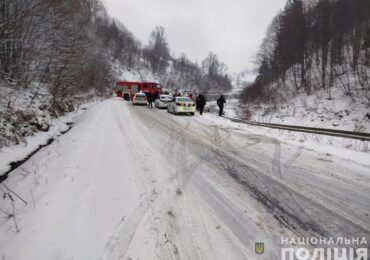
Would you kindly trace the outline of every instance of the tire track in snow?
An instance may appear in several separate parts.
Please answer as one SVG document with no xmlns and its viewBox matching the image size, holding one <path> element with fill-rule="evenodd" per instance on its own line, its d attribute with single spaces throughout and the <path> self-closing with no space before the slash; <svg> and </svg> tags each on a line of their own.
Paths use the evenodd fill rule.
<svg viewBox="0 0 370 260">
<path fill-rule="evenodd" d="M 182 177 L 182 186 L 185 187 L 187 192 L 185 192 L 182 199 L 184 204 L 187 203 L 187 208 L 191 207 L 190 203 L 195 204 L 194 208 L 197 208 L 197 212 L 203 210 L 204 204 L 198 201 L 193 199 L 192 193 L 195 192 L 199 193 L 199 185 L 194 186 L 195 190 L 193 189 L 193 185 L 187 185 L 194 182 L 189 182 L 191 177 L 200 165 L 215 160 L 214 153 L 208 149 L 204 157 L 200 156 L 191 163 L 189 163 L 188 148 L 189 139 L 186 133 L 189 128 L 189 121 L 186 126 L 179 130 L 176 128 L 174 123 L 170 123 L 171 126 L 169 130 L 170 136 L 170 142 L 171 146 L 169 150 L 168 160 L 176 163 L 176 169 L 179 169 Z M 239 238 L 243 244 L 244 243 L 242 235 L 241 237 L 242 232 L 237 232 L 241 228 L 236 228 L 232 221 L 236 217 L 233 216 L 234 210 L 220 210 L 225 207 L 229 208 L 228 204 L 221 204 L 218 202 L 220 195 L 217 196 L 213 194 L 216 190 L 212 189 L 206 193 L 214 195 L 206 195 L 200 192 L 209 199 L 204 200 L 208 202 L 213 201 L 212 207 L 216 207 L 214 210 L 216 218 L 221 220 L 229 219 L 231 222 L 226 222 L 231 231 L 239 234 Z M 188 230 L 194 241 L 202 241 L 202 243 L 206 242 L 210 251 L 215 252 L 209 238 L 199 237 L 199 234 L 208 234 L 204 221 L 201 216 L 193 217 L 195 216 L 189 216 L 188 220 Z M 212 131 L 206 137 L 222 146 L 225 142 L 221 138 L 218 131 L 218 127 L 214 126 Z M 234 244 L 235 241 L 228 237 L 231 235 L 221 231 L 224 237 L 233 248 L 236 253 L 241 258 L 245 258 L 245 256 Z M 200 254 L 203 254 L 202 250 L 198 248 Z M 237 212 L 238 215 L 243 214 L 242 212 Z M 184 210 L 185 220 L 187 217 Z M 210 187 L 206 185 L 201 188 Z M 237 223 L 242 224 L 243 220 Z M 150 118 L 150 125 L 152 125 Z M 197 179 L 201 178 L 200 175 Z M 247 233 L 251 235 L 248 231 Z"/>
<path fill-rule="evenodd" d="M 282 165 L 282 167 L 284 170 L 284 172 L 287 172 L 293 164 L 301 155 L 304 149 L 303 147 L 299 147 L 295 153 Z"/>
<path fill-rule="evenodd" d="M 249 186 L 249 187 L 261 202 L 268 200 L 275 201 L 278 199 L 279 203 L 272 203 L 270 202 L 266 205 L 270 205 L 270 209 L 279 209 L 278 211 L 274 213 L 276 219 L 294 232 L 297 232 L 299 227 L 306 231 L 309 229 L 320 234 L 326 233 L 325 228 L 319 226 L 314 220 L 310 218 L 310 214 L 307 213 L 306 209 L 301 206 L 304 204 L 299 203 L 296 196 L 292 196 L 292 194 L 283 190 L 277 186 L 275 180 L 272 178 L 264 178 L 267 176 L 260 176 L 264 177 L 258 182 L 257 187 L 260 186 L 257 191 L 256 186 Z M 302 146 L 281 166 L 280 159 L 281 161 L 281 145 L 277 140 L 273 139 L 272 140 L 275 145 L 275 150 L 273 159 L 272 170 L 273 175 L 283 180 L 282 167 L 286 172 L 303 151 Z M 225 159 L 224 165 L 227 165 L 228 170 L 233 178 L 237 177 L 236 179 L 239 183 L 239 174 L 235 173 L 240 171 L 235 169 L 232 160 Z M 230 149 L 237 149 L 229 143 L 228 140 L 224 140 L 222 147 L 227 149 L 221 153 L 226 154 Z M 215 140 L 220 141 L 220 135 L 215 131 Z M 299 218 L 290 212 L 300 212 Z M 285 207 L 284 214 L 276 213 Z M 280 206 L 276 208 L 277 205 L 284 205 L 280 208 Z M 244 180 L 241 183 L 246 184 Z M 263 190 L 263 194 L 259 192 Z M 254 176 L 258 179 L 260 177 Z M 230 153 L 236 155 L 236 153 Z"/>
<path fill-rule="evenodd" d="M 272 174 L 282 180 L 284 179 L 283 174 L 282 168 L 284 167 L 284 172 L 288 171 L 287 170 L 298 158 L 302 152 L 302 147 L 298 148 L 298 150 L 285 162 L 283 167 L 281 166 L 281 143 L 276 139 L 273 140 L 274 146 L 274 153 L 272 163 Z M 268 180 L 270 184 L 268 187 L 270 188 L 270 196 L 278 198 L 281 201 L 290 202 L 286 203 L 285 207 L 291 212 L 297 211 L 301 212 L 305 222 L 309 222 L 306 212 L 305 208 L 300 204 L 295 196 L 291 196 L 288 194 L 280 191 L 269 178 Z"/>
<path fill-rule="evenodd" d="M 217 166 L 220 171 L 226 173 L 247 192 L 265 207 L 268 212 L 278 220 L 281 225 L 289 229 L 298 236 L 340 236 L 343 232 L 343 227 L 345 227 L 345 231 L 349 236 L 361 234 L 368 237 L 370 230 L 361 222 L 359 222 L 344 214 L 331 206 L 327 201 L 319 199 L 311 195 L 309 190 L 302 190 L 293 185 L 294 183 L 288 182 L 280 178 L 282 167 L 287 171 L 292 163 L 299 157 L 300 152 L 299 150 L 289 158 L 285 164 L 281 165 L 280 161 L 272 167 L 275 167 L 271 174 L 264 172 L 266 163 L 258 162 L 253 158 L 247 159 L 240 156 L 240 150 L 230 146 L 225 150 L 225 145 L 214 142 L 214 138 L 199 138 L 199 133 L 194 129 L 185 130 L 183 134 L 189 143 L 191 151 L 196 154 L 207 149 L 211 152 L 211 158 L 212 162 L 217 162 Z M 159 129 L 166 129 L 165 120 L 162 119 L 152 118 L 148 114 L 146 118 Z M 295 206 L 294 199 L 302 207 L 306 210 L 303 212 Z M 279 156 L 280 151 L 275 147 L 276 151 L 276 158 L 281 157 Z M 274 139 L 267 138 L 268 143 L 269 141 Z M 228 151 L 232 149 L 234 153 Z"/>
<path fill-rule="evenodd" d="M 144 198 L 134 209 L 127 218 L 123 217 L 118 224 L 116 228 L 113 237 L 112 235 L 105 247 L 103 255 L 100 259 L 103 260 L 120 259 L 124 259 L 129 249 L 131 243 L 134 237 L 139 226 L 142 221 L 148 210 L 150 205 L 150 201 L 148 198 Z"/>
<path fill-rule="evenodd" d="M 187 191 L 183 195 L 181 199 L 183 201 L 182 205 L 191 212 L 199 212 L 199 204 L 194 199 L 192 186 L 188 186 L 192 177 L 196 173 L 196 169 L 204 162 L 210 153 L 204 154 L 196 158 L 191 164 L 189 158 L 189 144 L 185 134 L 185 131 L 189 128 L 184 128 L 186 129 L 181 129 L 181 136 L 178 147 L 176 153 L 179 157 L 177 161 L 181 176 L 180 177 L 179 181 L 183 191 Z M 193 242 L 193 249 L 197 254 L 189 259 L 202 259 L 202 256 L 206 255 L 211 258 L 215 259 L 214 251 L 208 237 L 208 233 L 202 218 L 199 213 L 195 216 L 190 216 L 186 211 L 181 214 L 184 223 L 187 230 L 188 235 L 186 236 L 190 237 Z M 196 211 L 191 211 L 192 207 L 198 210 Z M 205 248 L 204 247 L 208 248 L 208 252 L 204 252 Z M 197 246 L 197 244 L 203 244 L 203 247 Z M 199 234 L 204 235 L 200 238 Z"/>
<path fill-rule="evenodd" d="M 188 229 L 183 227 L 187 227 L 181 214 L 182 210 L 179 210 L 177 197 L 175 189 L 179 185 L 168 185 L 168 183 L 156 183 L 157 187 L 151 190 L 152 183 L 149 183 L 149 187 L 146 192 L 151 191 L 156 195 L 156 199 L 151 199 L 147 211 L 150 210 L 151 214 L 150 218 L 152 229 L 156 234 L 157 239 L 156 244 L 157 257 L 161 260 L 164 256 L 167 259 L 199 259 L 197 252 L 197 248 L 194 244 Z M 183 137 L 181 128 L 173 126 L 174 131 L 170 131 L 170 137 L 166 143 L 169 148 L 169 155 L 180 156 L 179 151 L 186 151 L 186 141 Z M 130 149 L 133 150 L 137 157 L 141 157 L 139 151 L 137 151 L 138 147 L 146 147 L 146 143 L 145 138 L 142 134 L 146 131 L 145 126 L 143 126 L 142 130 L 134 136 L 126 132 L 128 136 Z M 177 176 L 171 180 L 176 182 L 182 179 L 183 168 L 180 168 L 179 175 L 176 170 L 172 176 Z M 124 133 L 124 128 L 119 118 L 117 118 L 118 125 Z M 133 119 L 141 123 L 141 114 Z M 164 190 L 170 190 L 171 195 L 165 194 Z M 188 122 L 184 128 L 190 127 L 190 122 Z M 150 150 L 149 145 L 145 151 Z M 149 174 L 145 179 L 150 179 Z M 141 113 L 143 110 L 136 109 Z M 147 217 L 147 212 L 143 214 Z M 128 251 L 129 247 L 124 250 Z M 177 157 L 175 161 L 179 161 Z M 139 135 L 142 135 L 139 140 Z M 161 176 L 164 173 L 160 172 Z M 141 225 L 139 224 L 136 229 Z"/>
<path fill-rule="evenodd" d="M 169 135 L 167 139 L 164 143 L 164 159 L 173 163 L 173 167 L 171 171 L 173 177 L 170 181 L 172 187 L 179 187 L 176 191 L 172 190 L 170 194 L 176 196 L 167 198 L 167 205 L 173 217 L 166 219 L 170 226 L 166 229 L 166 240 L 170 243 L 177 253 L 173 257 L 179 256 L 183 259 L 197 259 L 212 255 L 211 259 L 216 259 L 212 253 L 214 251 L 207 237 L 208 232 L 203 222 L 204 221 L 198 214 L 194 215 L 188 214 L 188 212 L 199 212 L 199 205 L 194 201 L 191 188 L 188 185 L 191 178 L 197 169 L 206 159 L 209 153 L 208 151 L 203 157 L 190 159 L 189 154 L 189 146 L 184 131 L 187 131 L 191 126 L 191 121 L 186 121 L 183 125 L 170 121 L 168 131 Z M 143 118 L 145 123 L 151 125 L 157 124 L 150 118 Z M 203 251 L 204 247 L 210 250 Z M 201 237 L 199 233 L 203 234 Z"/>
<path fill-rule="evenodd" d="M 279 177 L 283 180 L 283 173 L 286 172 L 290 167 L 299 157 L 302 153 L 303 151 L 303 147 L 299 147 L 296 152 L 293 153 L 283 165 L 281 165 L 281 144 L 278 140 L 274 140 L 275 148 L 274 146 L 274 151 L 272 167 L 272 171 L 274 175 Z"/>
<path fill-rule="evenodd" d="M 171 139 L 173 140 L 170 151 L 170 156 L 169 161 L 173 161 L 179 164 L 176 168 L 184 169 L 180 172 L 184 173 L 187 172 L 194 173 L 191 169 L 183 166 L 188 164 L 183 162 L 189 159 L 184 160 L 185 155 L 184 152 L 190 140 L 191 145 L 190 147 L 193 152 L 198 155 L 200 151 L 206 150 L 208 159 L 204 160 L 199 156 L 200 159 L 196 160 L 194 171 L 200 164 L 204 163 L 208 164 L 214 161 L 218 161 L 220 159 L 215 154 L 214 150 L 209 148 L 207 145 L 203 147 L 204 141 L 196 139 L 192 135 L 189 139 L 189 133 L 192 131 L 187 127 L 181 127 L 183 129 L 178 130 L 175 128 L 175 124 L 169 121 L 170 128 L 169 131 Z M 234 156 L 239 154 L 232 145 L 230 145 L 228 141 L 223 139 L 220 135 L 218 126 L 213 126 L 211 131 L 206 137 L 206 139 L 213 143 L 217 143 L 217 146 L 223 147 L 227 147 L 227 151 L 232 151 Z M 215 201 L 220 197 L 213 195 L 207 197 L 206 201 L 213 201 L 213 208 L 216 204 L 216 208 L 215 212 L 218 219 L 224 219 L 226 214 L 230 220 L 235 219 L 231 213 L 235 211 L 228 212 L 218 210 L 217 207 L 223 208 L 226 205 L 221 205 Z M 158 124 L 156 120 L 148 116 L 144 120 L 144 122 L 150 125 L 156 125 L 159 127 L 163 127 L 166 125 L 162 122 Z M 239 239 L 243 240 L 243 238 L 238 231 L 239 230 L 235 225 L 231 225 L 229 221 L 227 226 L 228 226 L 233 233 L 239 234 Z M 203 223 L 198 222 L 202 228 L 202 229 L 207 230 Z M 191 232 L 194 234 L 198 233 L 195 229 Z M 196 192 L 200 193 L 198 186 Z M 216 191 L 212 189 L 211 194 Z M 225 233 L 226 239 L 229 235 Z M 187 145 L 185 147 L 184 143 L 185 141 Z M 237 214 L 244 214 L 240 212 Z M 187 196 L 189 193 L 185 193 Z M 200 205 L 202 208 L 204 205 Z M 243 244 L 245 241 L 241 241 Z M 210 249 L 212 246 L 210 243 Z M 178 159 L 174 158 L 177 156 Z M 179 153 L 179 155 L 175 154 Z"/>
<path fill-rule="evenodd" d="M 145 193 L 144 197 L 128 216 L 129 217 L 122 217 L 116 228 L 114 233 L 106 244 L 103 255 L 100 259 L 102 260 L 119 259 L 124 259 L 128 251 L 138 229 L 145 216 L 148 216 L 148 211 L 152 204 L 156 199 L 157 193 L 153 192 L 149 186 L 146 179 L 140 173 L 138 176 L 141 180 L 141 182 L 145 188 Z M 131 135 L 131 133 L 126 130 L 123 125 L 120 117 L 117 116 L 119 114 L 112 112 L 115 116 L 114 120 L 121 131 L 124 142 L 126 142 L 130 150 L 138 162 L 142 160 L 143 155 L 139 153 L 137 146 L 134 144 L 133 140 L 135 140 Z M 127 136 L 123 136 L 124 133 Z"/>
<path fill-rule="evenodd" d="M 172 212 L 175 214 L 170 218 L 168 220 L 172 229 L 168 230 L 170 239 L 169 240 L 173 245 L 179 258 L 194 259 L 200 259 L 199 250 L 200 248 L 193 243 L 195 242 L 194 235 L 194 228 L 186 217 L 185 209 L 188 209 L 185 196 L 187 196 L 186 187 L 188 176 L 188 145 L 183 133 L 191 126 L 190 121 L 188 121 L 184 127 L 180 126 L 176 128 L 174 124 L 171 124 L 170 135 L 167 145 L 169 145 L 168 151 L 165 155 L 166 158 L 174 162 L 174 166 L 172 170 L 172 176 L 176 176 L 172 180 L 176 187 L 178 187 L 176 191 L 177 195 L 173 198 L 170 199 L 169 206 L 172 209 L 168 212 Z M 180 206 L 178 203 L 180 195 L 184 201 Z"/>
<path fill-rule="evenodd" d="M 282 181 L 268 175 L 248 165 L 246 161 L 242 162 L 243 159 L 238 158 L 232 154 L 227 153 L 217 144 L 217 148 L 213 147 L 215 145 L 211 143 L 211 148 L 218 158 L 222 168 L 248 191 L 259 201 L 264 204 L 281 224 L 299 235 L 307 236 L 308 235 L 324 235 L 342 234 L 338 225 L 328 225 L 328 223 L 332 223 L 332 219 L 335 219 L 347 227 L 348 234 L 362 234 L 366 235 L 370 232 L 362 226 L 355 222 L 351 222 L 350 219 L 329 207 L 324 203 L 317 202 L 312 197 L 300 192 Z M 297 201 L 299 198 L 299 205 L 305 206 L 306 215 L 298 208 L 293 207 L 290 203 L 293 196 Z M 195 138 L 192 133 L 188 133 L 188 139 Z M 275 192 L 271 193 L 271 186 L 275 190 L 280 192 Z M 203 145 L 207 145 L 207 142 L 202 141 Z M 292 159 L 297 156 L 297 153 Z"/>
</svg>

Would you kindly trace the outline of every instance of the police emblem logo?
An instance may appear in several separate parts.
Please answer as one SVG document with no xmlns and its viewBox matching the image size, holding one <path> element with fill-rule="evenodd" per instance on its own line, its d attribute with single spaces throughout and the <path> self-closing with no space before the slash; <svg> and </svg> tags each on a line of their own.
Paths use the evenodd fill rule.
<svg viewBox="0 0 370 260">
<path fill-rule="evenodd" d="M 258 242 L 260 243 L 255 243 L 255 250 L 256 254 L 259 254 L 260 255 L 264 253 L 264 243 Z"/>
</svg>

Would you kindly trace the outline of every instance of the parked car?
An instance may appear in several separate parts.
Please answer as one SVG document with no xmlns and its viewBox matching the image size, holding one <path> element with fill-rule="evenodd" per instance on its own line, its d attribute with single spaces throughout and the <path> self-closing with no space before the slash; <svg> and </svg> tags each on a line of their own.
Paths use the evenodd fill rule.
<svg viewBox="0 0 370 260">
<path fill-rule="evenodd" d="M 147 95 L 146 97 L 145 93 L 136 93 L 133 98 L 132 101 L 134 106 L 135 105 L 147 105 Z"/>
<path fill-rule="evenodd" d="M 189 113 L 192 115 L 194 115 L 196 109 L 194 101 L 188 97 L 183 97 L 179 96 L 181 97 L 174 97 L 171 102 L 169 102 L 167 107 L 167 111 L 176 115 L 176 114 L 183 113 Z"/>
<path fill-rule="evenodd" d="M 172 96 L 163 94 L 161 95 L 160 95 L 158 99 L 155 100 L 155 107 L 160 108 L 167 108 L 168 104 L 168 103 L 172 101 Z"/>
</svg>

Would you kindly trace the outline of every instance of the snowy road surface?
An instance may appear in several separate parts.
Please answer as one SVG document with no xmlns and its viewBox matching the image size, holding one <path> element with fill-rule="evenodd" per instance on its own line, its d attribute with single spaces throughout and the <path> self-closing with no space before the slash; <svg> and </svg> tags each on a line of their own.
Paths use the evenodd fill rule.
<svg viewBox="0 0 370 260">
<path fill-rule="evenodd" d="M 112 99 L 93 106 L 80 117 L 72 130 L 38 153 L 29 161 L 10 175 L 6 185 L 27 201 L 27 205 L 13 195 L 15 210 L 15 220 L 20 231 L 16 232 L 14 218 L 5 216 L 12 213 L 12 201 L 8 196 L 0 201 L 0 257 L 7 260 L 30 259 L 212 259 L 281 259 L 281 240 L 285 237 L 366 237 L 370 243 L 370 171 L 368 166 L 281 142 L 277 139 L 243 130 L 238 125 L 208 114 L 201 116 L 174 116 L 163 110 L 134 107 L 128 102 Z M 264 242 L 266 251 L 261 256 L 255 253 L 255 242 Z M 8 190 L 2 186 L 3 193 Z"/>
</svg>

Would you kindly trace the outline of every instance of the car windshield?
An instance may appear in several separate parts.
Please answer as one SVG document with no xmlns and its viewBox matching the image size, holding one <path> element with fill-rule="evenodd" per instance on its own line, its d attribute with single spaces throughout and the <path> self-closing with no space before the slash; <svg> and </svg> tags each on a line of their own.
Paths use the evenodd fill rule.
<svg viewBox="0 0 370 260">
<path fill-rule="evenodd" d="M 178 98 L 177 101 L 182 102 L 189 102 L 193 101 L 189 98 L 185 97 L 181 98 Z"/>
</svg>

